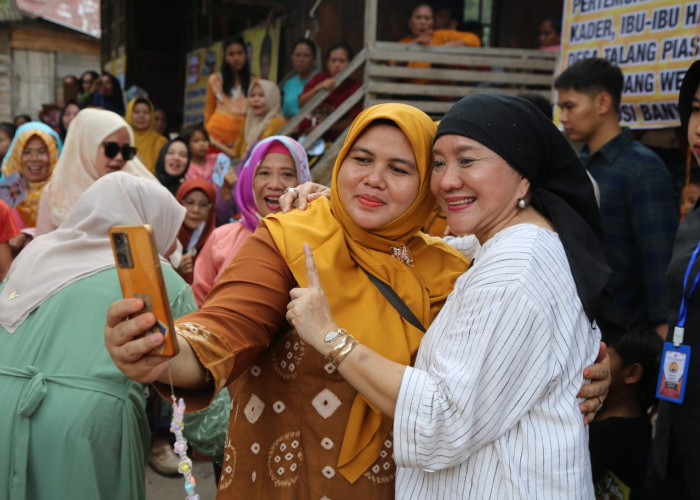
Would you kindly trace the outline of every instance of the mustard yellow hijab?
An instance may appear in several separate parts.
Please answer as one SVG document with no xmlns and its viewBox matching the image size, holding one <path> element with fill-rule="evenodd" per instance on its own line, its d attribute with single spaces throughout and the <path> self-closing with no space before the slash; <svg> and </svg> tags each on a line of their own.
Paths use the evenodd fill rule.
<svg viewBox="0 0 700 500">
<path fill-rule="evenodd" d="M 18 131 L 7 154 L 7 157 L 3 164 L 3 174 L 6 176 L 16 172 L 22 173 L 22 154 L 27 143 L 32 137 L 37 136 L 42 140 L 46 147 L 49 157 L 49 166 L 47 179 L 40 182 L 29 182 L 29 189 L 25 199 L 16 207 L 22 219 L 28 228 L 35 227 L 37 218 L 39 202 L 45 186 L 49 181 L 59 157 L 59 148 L 55 139 L 47 132 L 42 128 L 34 128 L 31 124 L 39 125 L 31 121 L 30 127 Z"/>
<path fill-rule="evenodd" d="M 155 110 L 153 105 L 150 100 L 144 97 L 138 97 L 129 101 L 125 116 L 125 120 L 132 128 L 134 136 L 134 143 L 137 150 L 137 155 L 141 161 L 152 174 L 155 174 L 155 165 L 157 161 L 160 150 L 167 141 L 167 138 L 160 134 L 153 128 L 155 120 Z M 133 127 L 132 120 L 133 109 L 137 103 L 146 103 L 150 109 L 150 121 L 147 129 L 143 130 L 137 130 Z"/>
<path fill-rule="evenodd" d="M 468 261 L 460 254 L 441 241 L 430 237 L 419 231 L 434 205 L 434 199 L 429 190 L 429 176 L 432 142 L 437 127 L 422 111 L 404 104 L 380 104 L 364 111 L 354 120 L 334 167 L 330 202 L 324 198 L 314 201 L 306 210 L 268 216 L 263 220 L 299 285 L 306 286 L 306 276 L 303 245 L 307 241 L 312 248 L 320 278 L 329 301 L 335 321 L 363 343 L 385 357 L 406 365 L 413 364 L 423 333 L 408 323 L 384 297 L 363 272 L 363 268 L 391 286 L 427 329 L 443 305 L 456 280 L 468 268 Z M 395 123 L 411 143 L 420 177 L 420 187 L 416 199 L 406 212 L 385 226 L 370 232 L 356 225 L 346 211 L 338 195 L 338 173 L 342 163 L 357 138 L 375 121 L 387 119 Z M 392 422 L 358 393 L 352 406 L 338 460 L 338 471 L 351 482 L 355 482 L 378 457 L 383 443 L 392 427 Z M 392 257 L 392 248 L 405 245 L 415 265 L 411 267 Z"/>
</svg>

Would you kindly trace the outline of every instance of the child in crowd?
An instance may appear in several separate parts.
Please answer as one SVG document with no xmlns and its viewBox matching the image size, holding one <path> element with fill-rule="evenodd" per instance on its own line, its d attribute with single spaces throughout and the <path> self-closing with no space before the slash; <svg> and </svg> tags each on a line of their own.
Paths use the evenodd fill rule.
<svg viewBox="0 0 700 500">
<path fill-rule="evenodd" d="M 650 414 L 656 404 L 655 391 L 662 340 L 650 324 L 636 324 L 629 327 L 624 334 L 608 348 L 612 379 L 608 397 L 590 427 L 590 449 L 596 498 L 618 498 L 619 493 L 629 490 L 632 498 L 640 498 L 652 436 Z"/>
<path fill-rule="evenodd" d="M 685 218 L 686 214 L 694 207 L 700 196 L 700 172 L 696 171 L 691 173 L 688 181 L 683 188 L 681 193 L 680 216 L 681 221 Z"/>
<path fill-rule="evenodd" d="M 196 124 L 184 127 L 181 133 L 181 137 L 187 142 L 191 156 L 191 159 L 186 173 L 185 180 L 201 178 L 211 183 L 215 162 L 217 157 L 217 153 L 209 153 L 210 145 L 210 139 L 208 134 L 202 123 Z"/>
</svg>

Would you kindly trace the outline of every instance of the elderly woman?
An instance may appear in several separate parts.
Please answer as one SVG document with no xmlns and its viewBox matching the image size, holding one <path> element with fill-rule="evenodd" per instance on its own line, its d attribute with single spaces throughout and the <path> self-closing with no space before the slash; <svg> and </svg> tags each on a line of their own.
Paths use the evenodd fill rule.
<svg viewBox="0 0 700 500">
<path fill-rule="evenodd" d="M 42 234 L 52 231 L 61 224 L 84 191 L 97 179 L 112 172 L 123 171 L 136 176 L 149 178 L 155 182 L 157 181 L 136 157 L 133 134 L 130 127 L 122 117 L 113 112 L 99 109 L 86 109 L 79 112 L 71 124 L 66 139 L 66 143 L 51 180 L 45 187 L 40 202 L 37 223 L 37 234 Z"/>
<path fill-rule="evenodd" d="M 693 498 L 700 490 L 700 477 L 697 473 L 700 468 L 700 429 L 697 424 L 700 411 L 700 365 L 696 354 L 700 351 L 700 293 L 692 287 L 697 284 L 698 268 L 697 249 L 700 244 L 700 211 L 697 201 L 679 226 L 667 275 L 669 294 L 669 325 L 673 326 L 668 332 L 667 341 L 676 341 L 675 326 L 684 327 L 684 334 L 679 343 L 689 346 L 693 355 L 685 369 L 684 383 L 686 387 L 683 404 L 660 400 L 654 446 L 654 461 L 659 491 L 654 492 L 654 498 Z M 685 74 L 679 94 L 679 108 L 682 128 L 686 136 L 695 160 L 700 162 L 700 61 L 695 61 Z"/>
<path fill-rule="evenodd" d="M 165 188 L 156 183 L 124 173 L 117 173 L 100 179 L 89 187 L 57 230 L 34 240 L 13 263 L 8 279 L 0 290 L 2 301 L 13 306 L 0 308 L 0 382 L 3 410 L 0 414 L 0 433 L 7 438 L 0 452 L 0 498 L 27 498 L 40 499 L 63 498 L 145 498 L 145 458 L 150 439 L 145 410 L 144 387 L 128 379 L 111 362 L 100 335 L 106 306 L 122 296 L 107 231 L 115 224 L 152 224 L 159 254 L 166 256 L 173 246 L 186 211 Z M 164 280 L 173 313 L 179 315 L 196 310 L 196 305 L 190 289 L 168 265 L 162 265 Z"/>
<path fill-rule="evenodd" d="M 572 149 L 552 123 L 529 103 L 516 97 L 487 93 L 467 97 L 452 107 L 440 123 L 433 150 L 431 189 L 448 215 L 448 223 L 455 232 L 475 236 L 454 243 L 473 259 L 472 267 L 458 279 L 446 304 L 421 341 L 414 368 L 387 358 L 354 336 L 373 324 L 353 331 L 326 302 L 335 300 L 316 270 L 310 247 L 305 247 L 308 287 L 292 290 L 287 317 L 302 339 L 327 359 L 375 407 L 394 419 L 394 456 L 397 466 L 397 497 L 406 498 L 528 498 L 537 495 L 554 498 L 593 498 L 593 491 L 586 433 L 575 398 L 583 380 L 582 371 L 597 356 L 600 334 L 592 319 L 609 272 L 604 259 L 600 218 L 590 181 Z"/>
</svg>

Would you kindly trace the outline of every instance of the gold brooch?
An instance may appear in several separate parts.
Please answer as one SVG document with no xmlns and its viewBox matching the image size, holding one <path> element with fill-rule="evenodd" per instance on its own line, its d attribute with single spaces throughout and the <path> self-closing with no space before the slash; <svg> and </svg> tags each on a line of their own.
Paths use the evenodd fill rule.
<svg viewBox="0 0 700 500">
<path fill-rule="evenodd" d="M 393 257 L 404 264 L 410 267 L 414 267 L 414 263 L 410 256 L 409 252 L 407 248 L 403 243 L 399 243 L 400 247 L 390 247 L 392 257 Z"/>
<path fill-rule="evenodd" d="M 9 301 L 13 300 L 19 296 L 17 295 L 19 295 L 17 291 L 13 291 L 8 297 L 8 298 Z"/>
</svg>

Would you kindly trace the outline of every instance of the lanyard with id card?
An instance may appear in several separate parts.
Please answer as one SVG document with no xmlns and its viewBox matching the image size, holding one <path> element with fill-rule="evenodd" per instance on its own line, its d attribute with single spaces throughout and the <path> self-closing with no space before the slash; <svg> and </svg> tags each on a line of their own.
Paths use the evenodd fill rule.
<svg viewBox="0 0 700 500">
<path fill-rule="evenodd" d="M 657 398 L 680 404 L 683 403 L 687 379 L 687 375 L 691 353 L 690 346 L 683 345 L 685 324 L 688 310 L 688 303 L 700 280 L 700 272 L 696 273 L 688 289 L 688 283 L 692 269 L 700 251 L 700 243 L 699 241 L 689 261 L 684 278 L 681 302 L 679 310 L 678 322 L 674 329 L 673 342 L 664 342 L 656 394 Z"/>
</svg>

